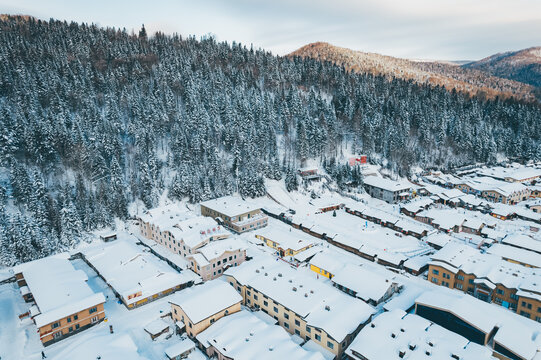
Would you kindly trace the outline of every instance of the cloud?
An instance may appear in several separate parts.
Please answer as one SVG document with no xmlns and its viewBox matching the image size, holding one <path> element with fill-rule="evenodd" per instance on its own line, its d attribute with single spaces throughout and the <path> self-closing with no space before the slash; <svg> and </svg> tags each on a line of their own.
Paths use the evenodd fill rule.
<svg viewBox="0 0 541 360">
<path fill-rule="evenodd" d="M 20 11 L 46 19 L 52 17 L 61 19 L 90 22 L 136 30 L 144 23 L 151 34 L 159 30 L 168 33 L 177 32 L 184 36 L 191 35 L 201 36 L 210 33 L 216 34 L 218 40 L 236 41 L 264 48 L 282 55 L 310 42 L 325 41 L 357 50 L 375 52 L 402 57 L 440 59 L 478 59 L 497 52 L 539 45 L 541 29 L 541 1 L 533 0 L 296 0 L 214 0 L 196 1 L 182 0 L 126 1 L 96 0 L 91 2 L 79 0 L 64 1 L 60 0 L 17 0 L 17 7 Z M 0 12 L 12 12 L 15 8 L 10 1 L 0 0 Z"/>
</svg>

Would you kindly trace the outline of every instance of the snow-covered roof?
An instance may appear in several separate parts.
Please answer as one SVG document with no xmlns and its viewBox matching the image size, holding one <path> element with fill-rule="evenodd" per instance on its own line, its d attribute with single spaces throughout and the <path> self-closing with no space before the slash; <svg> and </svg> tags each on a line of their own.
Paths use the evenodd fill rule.
<svg viewBox="0 0 541 360">
<path fill-rule="evenodd" d="M 481 253 L 477 250 L 463 244 L 453 242 L 448 244 L 432 256 L 432 260 L 430 264 L 441 266 L 456 273 L 459 269 L 468 274 L 474 274 L 479 282 L 483 283 L 489 287 L 494 287 L 494 284 L 501 284 L 508 288 L 514 288 L 519 289 L 522 283 L 525 283 L 530 276 L 535 275 L 537 270 L 502 260 L 499 256 L 486 253 Z M 450 264 L 454 269 L 446 267 L 446 264 Z M 492 285 L 487 282 L 488 280 Z"/>
<path fill-rule="evenodd" d="M 452 237 L 446 234 L 440 233 L 436 233 L 430 235 L 426 237 L 425 241 L 428 243 L 441 247 L 445 246 L 446 244 L 453 241 Z"/>
<path fill-rule="evenodd" d="M 179 355 L 183 354 L 189 351 L 194 350 L 196 346 L 194 342 L 190 339 L 186 338 L 182 340 L 173 345 L 168 347 L 165 349 L 165 353 L 170 359 L 174 358 Z"/>
<path fill-rule="evenodd" d="M 199 204 L 201 205 L 218 212 L 226 216 L 230 217 L 234 217 L 249 212 L 260 209 L 257 205 L 245 201 L 241 198 L 237 196 L 227 196 L 219 198 L 202 202 Z"/>
<path fill-rule="evenodd" d="M 316 243 L 315 238 L 302 231 L 289 226 L 280 224 L 276 226 L 268 226 L 255 231 L 255 235 L 260 235 L 278 244 L 283 249 L 290 249 L 294 251 L 298 251 L 308 246 L 312 246 Z"/>
<path fill-rule="evenodd" d="M 175 203 L 147 210 L 145 213 L 140 214 L 139 217 L 142 221 L 153 224 L 158 227 L 162 230 L 171 227 L 177 223 L 185 219 L 193 217 L 195 215 L 188 209 L 178 204 Z"/>
<path fill-rule="evenodd" d="M 164 331 L 169 328 L 169 324 L 162 319 L 158 318 L 147 324 L 144 328 L 145 331 L 152 335 L 156 335 Z"/>
<path fill-rule="evenodd" d="M 234 314 L 221 318 L 205 330 L 197 335 L 197 340 L 207 348 L 212 346 L 223 355 L 229 359 L 242 360 L 249 360 L 253 359 L 264 360 L 284 359 L 301 360 L 325 360 L 323 356 L 318 352 L 309 351 L 301 347 L 293 341 L 291 336 L 281 327 L 276 325 L 271 325 L 262 320 L 251 312 L 243 310 Z"/>
<path fill-rule="evenodd" d="M 487 303 L 469 295 L 445 289 L 441 291 L 432 291 L 423 293 L 416 301 L 417 304 L 427 305 L 434 308 L 449 312 L 460 318 L 476 328 L 488 334 L 496 327 L 498 327 L 494 340 L 525 359 L 533 359 L 536 353 L 541 351 L 541 324 L 516 314 L 500 306 Z"/>
<path fill-rule="evenodd" d="M 425 354 L 430 353 L 430 358 L 442 360 L 451 360 L 453 355 L 463 360 L 473 360 L 492 359 L 492 351 L 488 348 L 469 341 L 465 338 L 425 319 L 415 314 L 410 314 L 398 309 L 378 315 L 369 325 L 365 326 L 347 349 L 346 354 L 353 359 L 374 360 L 383 359 L 387 360 L 414 359 L 424 359 L 429 357 Z M 360 353 L 362 357 L 355 355 Z M 401 357 L 400 352 L 404 353 Z"/>
<path fill-rule="evenodd" d="M 105 302 L 105 298 L 103 293 L 94 293 L 86 283 L 88 279 L 86 274 L 81 270 L 76 270 L 68 259 L 69 255 L 66 252 L 58 255 L 44 258 L 20 265 L 14 268 L 15 273 L 22 273 L 27 285 L 28 290 L 32 293 L 40 314 L 35 317 L 34 320 L 38 328 L 56 321 L 70 315 Z"/>
<path fill-rule="evenodd" d="M 295 312 L 306 321 L 309 326 L 322 329 L 334 339 L 340 342 L 349 334 L 355 331 L 359 325 L 367 321 L 374 312 L 373 308 L 362 301 L 345 294 L 329 284 L 318 280 L 303 271 L 298 271 L 273 259 L 269 258 L 245 262 L 242 266 L 230 268 L 224 274 L 235 278 L 240 284 L 250 286 L 272 299 Z M 342 309 L 348 309 L 347 313 Z"/>
<path fill-rule="evenodd" d="M 346 288 L 356 292 L 356 296 L 365 301 L 370 301 L 379 302 L 389 290 L 393 284 L 393 281 L 375 272 L 369 270 L 361 266 L 351 264 L 347 264 L 339 271 L 338 271 L 332 279 L 332 282 Z"/>
<path fill-rule="evenodd" d="M 170 298 L 169 302 L 179 306 L 193 323 L 196 324 L 205 319 L 236 304 L 241 302 L 242 298 L 232 286 L 219 279 L 206 282 L 206 283 L 189 288 L 175 294 Z"/>
<path fill-rule="evenodd" d="M 51 356 L 47 350 L 44 351 L 50 357 L 56 359 L 67 359 L 90 360 L 100 359 L 103 360 L 116 360 L 120 359 L 139 360 L 148 360 L 148 358 L 140 354 L 137 346 L 128 333 L 112 335 L 104 331 L 98 331 L 90 336 L 86 336 L 78 340 L 71 340 L 69 346 L 60 347 L 54 350 L 54 356 Z"/>
<path fill-rule="evenodd" d="M 512 246 L 501 244 L 495 244 L 488 248 L 486 253 L 497 255 L 503 259 L 507 259 L 530 265 L 541 269 L 541 254 L 530 251 Z"/>
<path fill-rule="evenodd" d="M 343 261 L 341 261 L 340 257 L 336 257 L 337 253 L 333 251 L 326 250 L 319 253 L 314 256 L 309 262 L 310 264 L 327 271 L 332 274 L 335 274 L 341 270 L 345 265 Z"/>
<path fill-rule="evenodd" d="M 414 201 L 413 201 L 402 206 L 407 210 L 407 211 L 415 213 L 433 204 L 433 200 L 427 197 L 425 197 Z"/>
<path fill-rule="evenodd" d="M 532 251 L 541 254 L 541 241 L 532 238 L 526 235 L 518 233 L 514 233 L 516 234 L 511 234 L 505 237 L 502 241 L 503 244 L 505 244 Z"/>
<path fill-rule="evenodd" d="M 174 270 L 166 263 L 160 260 L 145 249 L 126 240 L 117 240 L 117 241 L 87 248 L 83 252 L 84 256 L 107 282 L 123 297 L 125 302 L 129 304 L 158 293 L 195 280 L 193 272 L 187 271 L 179 273 Z M 141 294 L 128 299 L 128 296 L 140 293 Z"/>
<path fill-rule="evenodd" d="M 428 255 L 419 255 L 421 256 L 417 256 L 410 258 L 404 262 L 403 266 L 408 269 L 410 269 L 416 271 L 420 271 L 422 267 L 426 266 L 429 262 L 430 260 L 430 256 Z"/>
<path fill-rule="evenodd" d="M 183 220 L 177 223 L 172 227 L 164 229 L 170 232 L 176 240 L 182 240 L 185 244 L 191 248 L 193 248 L 210 238 L 218 238 L 227 237 L 231 235 L 229 231 L 223 227 L 217 224 L 215 220 L 210 217 L 202 216 L 197 216 L 195 217 Z"/>
<path fill-rule="evenodd" d="M 390 179 L 373 176 L 367 176 L 364 180 L 364 184 L 367 185 L 383 189 L 384 190 L 393 192 L 402 191 L 406 191 L 412 188 L 412 184 L 405 181 L 395 181 Z"/>
<path fill-rule="evenodd" d="M 226 252 L 232 252 L 246 249 L 243 243 L 236 238 L 228 238 L 228 239 L 213 241 L 197 250 L 200 254 L 204 256 L 208 262 L 212 261 L 212 260 L 221 256 Z"/>
</svg>

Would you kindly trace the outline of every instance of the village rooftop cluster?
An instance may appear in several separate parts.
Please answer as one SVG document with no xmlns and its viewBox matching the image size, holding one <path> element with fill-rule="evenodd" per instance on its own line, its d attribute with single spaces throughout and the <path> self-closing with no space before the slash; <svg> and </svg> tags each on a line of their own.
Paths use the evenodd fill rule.
<svg viewBox="0 0 541 360">
<path fill-rule="evenodd" d="M 364 192 L 346 193 L 331 190 L 324 173 L 312 166 L 298 170 L 302 190 L 288 194 L 282 182 L 268 182 L 268 196 L 249 200 L 232 195 L 196 204 L 172 203 L 141 212 L 123 228 L 102 232 L 96 240 L 70 251 L 0 271 L 0 304 L 9 304 L 1 318 L 0 334 L 11 332 L 25 341 L 23 348 L 1 342 L 0 355 L 3 359 L 15 356 L 38 360 L 42 354 L 58 359 L 209 359 L 290 359 L 313 360 L 350 359 L 360 360 L 439 359 L 482 360 L 486 359 L 541 360 L 541 234 L 541 168 L 535 164 L 462 169 L 451 174 L 428 172 L 409 180 L 385 178 L 363 161 Z"/>
</svg>

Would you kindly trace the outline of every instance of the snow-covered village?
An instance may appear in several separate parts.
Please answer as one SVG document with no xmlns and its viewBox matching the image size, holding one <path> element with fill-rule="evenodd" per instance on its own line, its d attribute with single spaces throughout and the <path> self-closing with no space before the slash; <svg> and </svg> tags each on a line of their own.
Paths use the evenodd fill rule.
<svg viewBox="0 0 541 360">
<path fill-rule="evenodd" d="M 325 0 L 85 1 L 0 0 L 0 360 L 541 360 L 541 43 L 541 1 L 523 0 Z"/>
<path fill-rule="evenodd" d="M 278 359 L 426 359 L 537 359 L 541 354 L 541 201 L 541 164 L 470 168 L 450 174 L 426 171 L 412 179 L 394 180 L 382 177 L 379 169 L 360 156 L 349 159 L 360 164 L 365 187 L 352 192 L 338 191 L 323 170 L 308 166 L 297 170 L 299 190 L 288 192 L 284 181 L 268 180 L 266 196 L 243 199 L 235 194 L 192 204 L 161 199 L 158 207 L 142 210 L 126 221 L 96 232 L 90 239 L 71 250 L 4 269 L 0 279 L 2 358 L 39 359 L 42 353 L 53 359 Z"/>
</svg>

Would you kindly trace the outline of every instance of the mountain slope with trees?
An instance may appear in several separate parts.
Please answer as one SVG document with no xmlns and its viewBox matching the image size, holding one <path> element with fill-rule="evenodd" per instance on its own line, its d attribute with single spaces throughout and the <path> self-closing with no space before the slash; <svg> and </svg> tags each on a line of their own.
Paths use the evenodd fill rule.
<svg viewBox="0 0 541 360">
<path fill-rule="evenodd" d="M 306 57 L 330 62 L 344 67 L 348 70 L 360 73 L 367 73 L 384 76 L 390 79 L 412 80 L 420 84 L 425 84 L 433 86 L 442 86 L 449 90 L 453 90 L 475 96 L 492 99 L 496 97 L 505 98 L 513 97 L 519 99 L 530 101 L 534 101 L 539 94 L 534 87 L 520 82 L 493 76 L 482 71 L 476 70 L 472 67 L 462 67 L 448 62 L 416 61 L 377 54 L 351 50 L 322 42 L 317 42 L 306 45 L 291 53 L 290 57 Z"/>
<path fill-rule="evenodd" d="M 311 59 L 277 57 L 268 52 L 247 48 L 239 44 L 220 43 L 211 37 L 199 40 L 158 34 L 149 37 L 143 29 L 139 34 L 92 25 L 3 16 L 0 26 L 0 262 L 8 266 L 72 247 L 91 230 L 112 224 L 114 218 L 127 219 L 129 204 L 139 200 L 147 207 L 157 206 L 158 198 L 166 190 L 170 197 L 195 202 L 236 192 L 246 197 L 265 194 L 264 179 L 285 179 L 289 191 L 297 187 L 296 170 L 307 158 L 320 161 L 341 186 L 360 183 L 359 172 L 344 165 L 340 159 L 346 148 L 348 153 L 366 152 L 375 161 L 383 161 L 390 170 L 406 176 L 411 166 L 444 168 L 479 161 L 494 161 L 496 154 L 533 159 L 541 158 L 541 113 L 536 105 L 509 100 L 486 101 L 418 83 L 368 74 L 352 73 L 341 67 Z"/>
<path fill-rule="evenodd" d="M 500 77 L 522 82 L 536 87 L 541 88 L 541 47 L 534 47 L 517 51 L 496 54 L 478 61 L 469 63 L 461 67 L 468 69 L 475 69 Z"/>
</svg>

